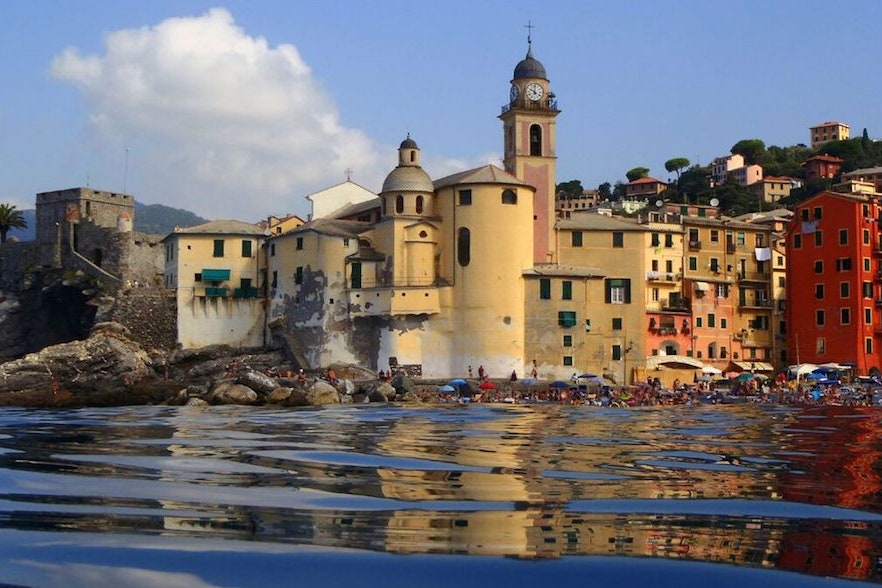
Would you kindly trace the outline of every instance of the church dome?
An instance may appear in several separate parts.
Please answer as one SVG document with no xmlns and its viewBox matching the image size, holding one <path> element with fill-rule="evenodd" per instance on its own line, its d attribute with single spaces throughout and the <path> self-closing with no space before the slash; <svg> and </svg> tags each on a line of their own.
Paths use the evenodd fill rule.
<svg viewBox="0 0 882 588">
<path fill-rule="evenodd" d="M 533 57 L 531 49 L 528 49 L 526 57 L 515 66 L 513 80 L 529 78 L 547 79 L 546 75 L 546 71 L 543 65 Z"/>
<path fill-rule="evenodd" d="M 410 138 L 409 133 L 407 138 L 401 143 L 399 149 L 419 149 L 416 142 Z"/>
<path fill-rule="evenodd" d="M 430 193 L 434 191 L 434 184 L 425 171 L 420 166 L 397 166 L 386 178 L 382 187 L 382 192 L 393 192 L 416 191 Z"/>
</svg>

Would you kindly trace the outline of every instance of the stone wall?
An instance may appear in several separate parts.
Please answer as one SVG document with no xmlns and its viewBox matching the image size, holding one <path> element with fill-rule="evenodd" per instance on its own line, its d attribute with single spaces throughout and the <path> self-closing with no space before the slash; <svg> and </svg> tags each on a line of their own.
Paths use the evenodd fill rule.
<svg viewBox="0 0 882 588">
<path fill-rule="evenodd" d="M 127 259 L 128 266 L 124 276 L 126 280 L 144 285 L 147 284 L 159 287 L 164 287 L 165 253 L 165 248 L 162 240 L 165 236 L 138 232 L 132 233 L 133 242 Z"/>
<path fill-rule="evenodd" d="M 39 250 L 35 243 L 30 242 L 8 242 L 0 246 L 0 291 L 17 292 L 22 288 L 22 284 L 26 271 L 31 271 L 36 267 L 39 261 Z"/>
<path fill-rule="evenodd" d="M 119 290 L 111 315 L 111 320 L 121 323 L 131 331 L 132 338 L 146 350 L 152 349 L 171 350 L 176 347 L 177 331 L 175 294 L 173 290 L 151 287 L 135 287 Z"/>
</svg>

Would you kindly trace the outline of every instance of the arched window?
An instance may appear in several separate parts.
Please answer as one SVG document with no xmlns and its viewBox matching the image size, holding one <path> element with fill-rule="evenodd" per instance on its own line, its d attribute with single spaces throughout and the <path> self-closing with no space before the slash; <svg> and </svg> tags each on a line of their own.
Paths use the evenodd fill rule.
<svg viewBox="0 0 882 588">
<path fill-rule="evenodd" d="M 404 209 L 404 198 L 401 194 L 396 197 L 396 202 L 395 207 L 396 213 L 400 214 L 403 213 Z"/>
<path fill-rule="evenodd" d="M 459 265 L 463 267 L 468 266 L 470 262 L 470 230 L 464 227 L 459 229 L 458 233 L 457 254 Z"/>
<path fill-rule="evenodd" d="M 381 202 L 382 207 L 381 205 L 382 210 L 381 212 L 381 216 L 385 217 L 387 214 L 387 201 L 384 197 Z"/>
<path fill-rule="evenodd" d="M 716 350 L 717 348 L 716 343 L 710 343 L 708 346 L 708 358 L 711 359 L 715 359 L 716 357 Z"/>
<path fill-rule="evenodd" d="M 502 194 L 502 204 L 517 204 L 517 196 L 515 191 L 510 189 L 505 189 Z"/>
<path fill-rule="evenodd" d="M 416 197 L 416 202 L 415 207 L 417 215 L 418 214 L 422 214 L 423 212 L 424 202 L 424 198 L 421 194 Z"/>
<path fill-rule="evenodd" d="M 414 162 L 416 158 L 416 153 L 415 151 L 411 151 L 410 154 L 410 162 Z"/>
<path fill-rule="evenodd" d="M 530 156 L 542 156 L 542 130 L 540 125 L 535 124 L 530 127 L 529 135 L 530 143 Z"/>
</svg>

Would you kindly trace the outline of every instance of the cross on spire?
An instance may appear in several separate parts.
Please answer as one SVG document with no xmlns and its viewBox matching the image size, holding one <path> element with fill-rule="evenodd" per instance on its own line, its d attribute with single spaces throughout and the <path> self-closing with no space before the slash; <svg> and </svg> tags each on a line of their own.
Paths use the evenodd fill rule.
<svg viewBox="0 0 882 588">
<path fill-rule="evenodd" d="M 344 171 L 345 171 L 346 177 L 346 181 L 350 181 L 353 170 L 352 169 L 347 167 Z"/>
<path fill-rule="evenodd" d="M 532 29 L 536 27 L 530 23 L 532 22 L 528 20 L 528 24 L 524 26 L 528 31 L 528 50 L 531 49 L 531 35 Z"/>
</svg>

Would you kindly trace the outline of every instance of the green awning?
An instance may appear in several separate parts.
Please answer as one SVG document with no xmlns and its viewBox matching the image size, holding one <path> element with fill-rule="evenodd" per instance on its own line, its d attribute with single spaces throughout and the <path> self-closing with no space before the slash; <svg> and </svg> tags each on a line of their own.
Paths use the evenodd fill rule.
<svg viewBox="0 0 882 588">
<path fill-rule="evenodd" d="M 229 280 L 231 271 L 228 269 L 203 269 L 202 274 L 202 281 L 207 282 L 217 282 Z"/>
</svg>

